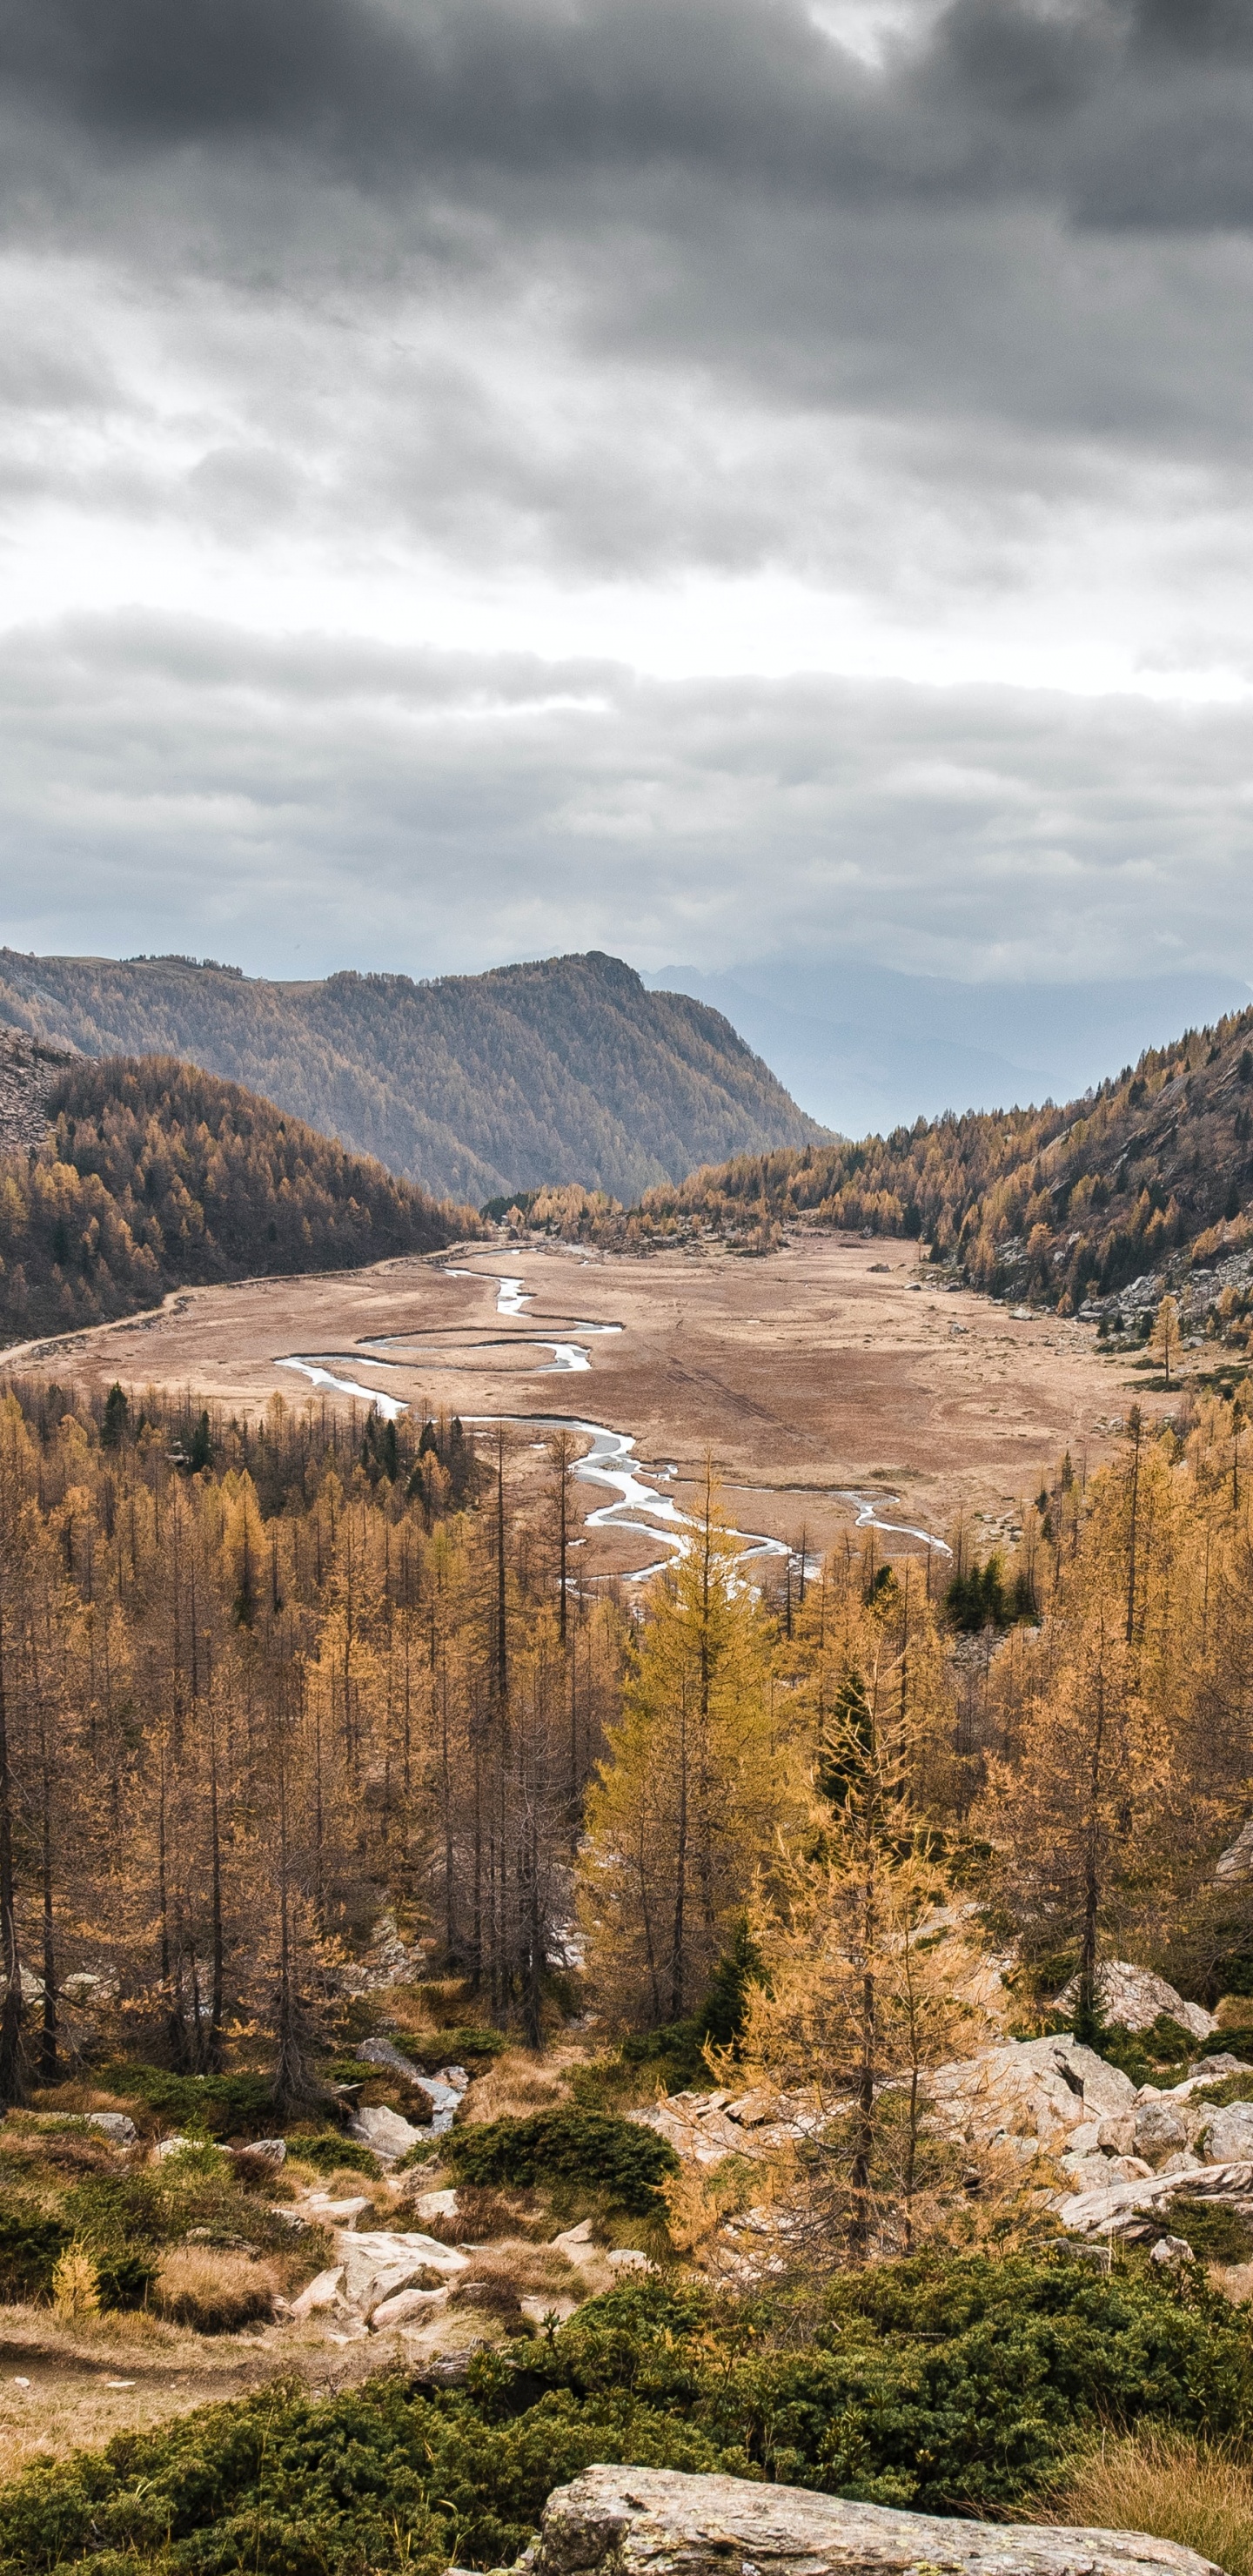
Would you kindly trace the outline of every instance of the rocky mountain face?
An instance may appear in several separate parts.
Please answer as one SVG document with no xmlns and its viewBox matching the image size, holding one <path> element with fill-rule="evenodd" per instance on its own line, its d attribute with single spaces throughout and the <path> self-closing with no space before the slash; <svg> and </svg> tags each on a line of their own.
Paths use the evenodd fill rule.
<svg viewBox="0 0 1253 2576">
<path fill-rule="evenodd" d="M 438 1195 L 480 1204 L 496 1196 L 572 1181 L 626 1201 L 705 1162 L 811 1142 L 825 1136 L 717 1010 L 680 994 L 649 993 L 631 968 L 599 951 L 425 983 L 400 975 L 341 973 L 317 983 L 275 983 L 183 958 L 96 959 L 36 958 L 0 949 L 0 1016 L 44 1044 L 72 1045 L 88 1056 L 174 1055 L 237 1083 Z"/>
<path fill-rule="evenodd" d="M 73 1050 L 51 1046 L 16 1029 L 0 1029 L 0 1157 L 40 1148 L 49 1127 L 49 1104 L 60 1077 L 69 1070 L 75 1059 Z"/>
</svg>

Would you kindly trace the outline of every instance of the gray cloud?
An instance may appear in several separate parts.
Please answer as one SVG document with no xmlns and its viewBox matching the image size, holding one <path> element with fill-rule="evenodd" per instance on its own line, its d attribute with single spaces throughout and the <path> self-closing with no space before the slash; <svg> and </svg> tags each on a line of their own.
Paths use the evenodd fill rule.
<svg viewBox="0 0 1253 2576">
<path fill-rule="evenodd" d="M 1246 940 L 1247 716 L 1243 703 L 1161 707 L 1126 693 L 1138 676 L 1185 698 L 1253 685 L 1253 421 L 1246 349 L 1253 304 L 1253 37 L 1244 0 L 915 0 L 872 44 L 844 0 L 160 0 L 9 0 L 0 29 L 0 551 L 13 623 L 1 646 L 7 934 L 33 946 L 198 946 L 278 969 L 301 934 L 301 962 L 456 966 L 593 940 L 651 963 L 816 945 L 949 972 L 1073 974 L 1220 961 Z"/>
<path fill-rule="evenodd" d="M 982 688 L 948 691 L 829 681 L 656 683 L 603 663 L 417 654 L 307 640 L 273 644 L 197 623 L 92 621 L 13 639 L 0 662 L 0 721 L 20 754 L 5 770 L 0 839 L 28 900 L 8 905 L 4 935 L 24 948 L 62 947 L 72 917 L 77 948 L 115 952 L 173 944 L 236 958 L 258 972 L 389 962 L 421 975 L 574 945 L 617 945 L 646 967 L 700 950 L 714 963 L 773 952 L 861 956 L 933 973 L 1065 979 L 1230 964 L 1253 943 L 1253 879 L 1231 844 L 1230 815 L 1253 791 L 1248 725 L 1242 715 Z"/>
</svg>

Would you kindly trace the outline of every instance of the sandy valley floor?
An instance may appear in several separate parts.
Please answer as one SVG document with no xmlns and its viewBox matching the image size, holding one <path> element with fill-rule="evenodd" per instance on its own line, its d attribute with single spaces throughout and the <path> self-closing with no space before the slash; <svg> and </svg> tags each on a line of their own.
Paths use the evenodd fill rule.
<svg viewBox="0 0 1253 2576">
<path fill-rule="evenodd" d="M 728 1506 L 742 1529 L 825 1546 L 869 1505 L 880 1518 L 942 1535 L 959 1513 L 983 1515 L 983 1535 L 1012 1522 L 1017 1504 L 1068 1446 L 1077 1468 L 1105 1456 L 1136 1385 L 1124 1366 L 1099 1356 L 1090 1329 L 1046 1317 L 1016 1322 L 1003 1306 L 932 1283 L 908 1246 L 805 1236 L 769 1260 L 734 1257 L 718 1249 L 633 1257 L 507 1246 L 385 1263 L 365 1272 L 252 1282 L 177 1294 L 159 1314 L 6 1354 L 6 1366 L 20 1374 L 197 1392 L 233 1411 L 260 1408 L 274 1395 L 346 1406 L 375 1392 L 394 1404 L 517 1420 L 520 1449 L 539 1437 L 538 1418 L 599 1425 L 631 1437 L 648 1483 L 685 1505 L 687 1483 L 709 1451 L 723 1479 Z M 589 1533 L 584 1569 L 629 1571 L 657 1561 L 658 1547 L 642 1530 L 598 1528 Z M 581 1485 L 586 1510 L 613 1504 L 611 1491 Z"/>
</svg>

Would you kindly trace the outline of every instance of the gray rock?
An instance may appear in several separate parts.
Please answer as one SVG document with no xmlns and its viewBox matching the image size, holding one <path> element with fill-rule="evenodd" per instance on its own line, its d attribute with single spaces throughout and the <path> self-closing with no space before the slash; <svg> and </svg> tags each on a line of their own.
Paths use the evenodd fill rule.
<svg viewBox="0 0 1253 2576">
<path fill-rule="evenodd" d="M 1237 1882 L 1253 1874 L 1253 1815 L 1246 1822 L 1234 1842 L 1221 1854 L 1214 1871 L 1215 1881 L 1220 1884 Z"/>
<path fill-rule="evenodd" d="M 430 2136 L 441 2134 L 451 2126 L 461 2095 L 469 2082 L 460 2069 L 444 2069 L 434 2078 L 422 2073 L 386 2038 L 373 2038 L 359 2045 L 356 2054 L 361 2061 L 400 2075 L 413 2089 L 415 2115 Z M 462 2078 L 458 2084 L 449 2079 L 455 2076 Z"/>
<path fill-rule="evenodd" d="M 1187 2128 L 1177 2106 L 1166 2097 L 1156 2102 L 1144 2102 L 1137 2107 L 1134 2123 L 1134 2152 L 1156 2165 L 1165 2156 L 1186 2149 L 1188 2142 Z"/>
<path fill-rule="evenodd" d="M 1166 2569 L 1178 2576 L 1214 2576 L 1211 2562 L 1176 2544 L 1141 2535 L 1026 2525 L 988 2525 L 851 2503 L 798 2489 L 652 2468 L 594 2466 L 549 2498 L 532 2567 L 539 2576 L 656 2576 L 663 2568 L 691 2576 L 824 2576 L 847 2569 L 849 2576 L 877 2576 L 877 2571 L 943 2570 L 946 2576 L 1145 2576 Z"/>
<path fill-rule="evenodd" d="M 1186 2240 L 1170 2235 L 1165 2235 L 1153 2246 L 1150 2258 L 1155 2264 L 1165 2267 L 1175 2267 L 1181 2262 L 1195 2260 L 1193 2248 Z"/>
<path fill-rule="evenodd" d="M 137 2142 L 138 2133 L 135 2123 L 128 2115 L 109 2111 L 98 2111 L 85 2114 L 88 2124 L 98 2128 L 115 2144 L 128 2146 Z"/>
<path fill-rule="evenodd" d="M 1125 1961 L 1108 1961 L 1097 1968 L 1095 1980 L 1098 1997 L 1106 2022 L 1137 2032 L 1147 2030 L 1161 2014 L 1167 2014 L 1198 2040 L 1205 2040 L 1216 2027 L 1215 2017 L 1197 2004 L 1185 2002 L 1176 1989 L 1156 1973 Z M 1057 1999 L 1058 2009 L 1071 2009 L 1078 2000 L 1079 1979 L 1073 1978 Z"/>
<path fill-rule="evenodd" d="M 349 2135 L 369 2147 L 385 2162 L 394 2162 L 412 2147 L 423 2142 L 423 2133 L 398 2114 L 384 2106 L 362 2106 L 349 2125 Z"/>
<path fill-rule="evenodd" d="M 1202 2134 L 1201 2142 L 1207 2161 L 1212 2164 L 1224 2163 L 1253 2157 L 1253 2102 L 1237 2102 L 1216 2111 Z"/>
<path fill-rule="evenodd" d="M 251 2158 L 277 2168 L 284 2163 L 287 2151 L 286 2140 L 280 2136 L 248 2141 L 230 2152 Z"/>
</svg>

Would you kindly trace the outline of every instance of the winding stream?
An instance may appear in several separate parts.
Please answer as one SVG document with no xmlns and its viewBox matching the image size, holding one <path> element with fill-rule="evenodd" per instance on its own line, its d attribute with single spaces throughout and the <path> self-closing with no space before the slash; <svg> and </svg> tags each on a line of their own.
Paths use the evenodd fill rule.
<svg viewBox="0 0 1253 2576">
<path fill-rule="evenodd" d="M 666 1553 L 622 1578 L 635 1584 L 646 1580 L 687 1549 L 694 1520 L 657 1486 L 677 1473 L 672 1465 L 648 1467 L 634 1457 L 635 1436 L 571 1415 L 519 1413 L 462 1417 L 469 1427 L 516 1426 L 548 1432 L 564 1430 L 586 1435 L 592 1446 L 570 1469 L 571 1478 L 606 1492 L 613 1497 L 585 1514 L 585 1530 L 612 1529 L 633 1532 L 659 1543 Z M 368 1362 L 374 1372 L 401 1367 L 410 1370 L 441 1362 L 440 1338 L 458 1349 L 534 1348 L 552 1353 L 548 1366 L 534 1371 L 537 1375 L 589 1372 L 593 1366 L 587 1340 L 624 1331 L 622 1324 L 578 1320 L 567 1325 L 568 1339 L 530 1331 L 481 1337 L 454 1326 L 366 1337 L 349 1353 L 292 1354 L 276 1364 L 304 1375 L 312 1385 L 371 1404 L 389 1421 L 410 1410 L 409 1401 L 339 1372 Z M 536 1294 L 525 1289 L 524 1277 L 443 1265 L 446 1277 L 497 1281 L 496 1316 L 525 1324 L 540 1321 L 525 1314 Z M 943 1542 L 927 1531 L 880 1518 L 873 1499 L 854 1491 L 840 1491 L 838 1498 L 855 1506 L 857 1527 L 871 1527 L 951 1553 Z M 741 1542 L 741 1564 L 772 1558 L 797 1560 L 790 1543 L 763 1534 L 735 1529 L 730 1534 Z M 741 1491 L 771 1492 L 775 1489 L 740 1487 Z M 805 1574 L 818 1569 L 807 1559 Z"/>
</svg>

